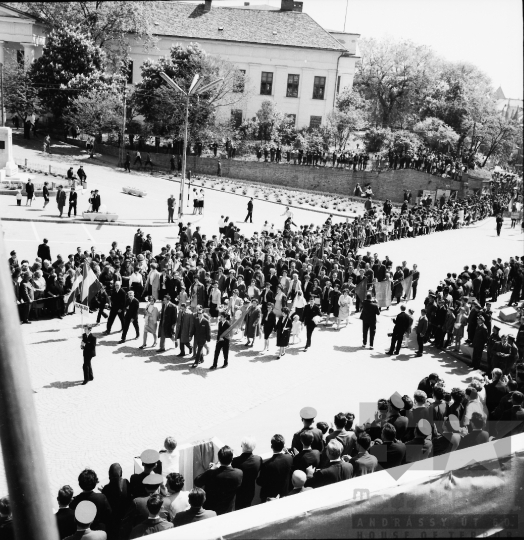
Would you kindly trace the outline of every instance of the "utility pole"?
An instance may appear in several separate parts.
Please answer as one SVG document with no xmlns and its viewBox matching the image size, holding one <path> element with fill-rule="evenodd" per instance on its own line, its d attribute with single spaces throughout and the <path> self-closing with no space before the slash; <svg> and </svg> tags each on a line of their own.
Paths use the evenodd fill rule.
<svg viewBox="0 0 524 540">
<path fill-rule="evenodd" d="M 0 101 L 1 113 L 1 126 L 3 127 L 5 126 L 4 109 L 4 84 L 3 71 L 4 67 L 3 63 L 0 63 L 0 85 L 1 97 Z"/>
</svg>

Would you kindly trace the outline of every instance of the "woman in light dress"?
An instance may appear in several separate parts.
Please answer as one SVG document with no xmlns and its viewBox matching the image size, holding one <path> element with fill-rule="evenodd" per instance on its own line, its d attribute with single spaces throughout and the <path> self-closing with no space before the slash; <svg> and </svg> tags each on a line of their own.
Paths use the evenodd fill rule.
<svg viewBox="0 0 524 540">
<path fill-rule="evenodd" d="M 287 298 L 283 291 L 282 285 L 279 284 L 277 288 L 277 293 L 275 297 L 274 306 L 274 311 L 276 316 L 279 317 L 282 315 L 282 309 L 287 306 Z"/>
<path fill-rule="evenodd" d="M 453 335 L 455 343 L 454 352 L 460 352 L 460 345 L 461 341 L 464 336 L 464 327 L 467 323 L 468 316 L 464 313 L 466 311 L 464 307 L 460 307 L 455 322 L 453 331 Z"/>
<path fill-rule="evenodd" d="M 349 292 L 348 288 L 344 288 L 338 302 L 339 307 L 339 311 L 337 319 L 337 330 L 340 330 L 340 321 L 346 321 L 346 327 L 349 323 L 349 317 L 352 310 L 353 304 L 351 296 L 349 296 Z"/>
<path fill-rule="evenodd" d="M 150 333 L 153 335 L 154 340 L 153 347 L 155 347 L 157 342 L 157 325 L 159 318 L 159 311 L 155 304 L 156 298 L 150 295 L 148 298 L 148 304 L 145 310 L 144 315 L 143 342 L 143 345 L 139 348 L 142 349 L 147 346 L 147 334 Z"/>
</svg>

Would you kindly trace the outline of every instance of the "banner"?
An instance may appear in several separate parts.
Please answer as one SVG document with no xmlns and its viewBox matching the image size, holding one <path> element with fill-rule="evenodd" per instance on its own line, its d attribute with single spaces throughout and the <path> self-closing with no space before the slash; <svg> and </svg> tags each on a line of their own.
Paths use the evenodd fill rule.
<svg viewBox="0 0 524 540">
<path fill-rule="evenodd" d="M 413 276 L 411 275 L 406 278 L 405 278 L 401 281 L 403 290 L 403 295 L 407 301 L 411 299 L 412 289 L 412 284 Z"/>
<path fill-rule="evenodd" d="M 388 307 L 391 303 L 391 281 L 381 281 L 383 282 L 378 282 L 374 284 L 377 303 L 379 308 Z"/>
<path fill-rule="evenodd" d="M 355 294 L 357 295 L 361 302 L 362 302 L 366 299 L 367 289 L 367 279 L 365 276 L 364 279 L 358 284 L 357 285 L 355 289 Z"/>
<path fill-rule="evenodd" d="M 232 323 L 230 327 L 217 338 L 221 338 L 225 337 L 229 335 L 235 330 L 241 326 L 245 316 L 248 310 L 251 306 L 251 304 L 244 304 L 241 309 L 242 313 L 240 317 Z"/>
</svg>

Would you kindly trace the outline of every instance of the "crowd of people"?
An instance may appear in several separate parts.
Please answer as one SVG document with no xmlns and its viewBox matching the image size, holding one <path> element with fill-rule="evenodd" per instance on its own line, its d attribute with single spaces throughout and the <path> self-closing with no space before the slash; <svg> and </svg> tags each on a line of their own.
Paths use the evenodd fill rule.
<svg viewBox="0 0 524 540">
<path fill-rule="evenodd" d="M 120 463 L 113 463 L 108 469 L 108 483 L 101 485 L 96 472 L 91 469 L 82 470 L 78 477 L 78 492 L 68 484 L 58 490 L 56 519 L 61 540 L 87 536 L 92 531 L 102 531 L 92 536 L 98 540 L 124 540 L 137 538 L 243 509 L 259 502 L 269 504 L 278 499 L 296 495 L 356 477 L 442 455 L 524 432 L 524 363 L 516 365 L 514 378 L 495 367 L 489 377 L 475 376 L 466 388 L 447 388 L 445 382 L 435 372 L 423 378 L 411 396 L 395 392 L 388 398 L 378 399 L 375 413 L 369 418 L 357 418 L 353 412 L 338 412 L 331 422 L 317 420 L 317 411 L 312 407 L 304 407 L 300 412 L 302 426 L 288 439 L 277 433 L 269 441 L 273 455 L 266 460 L 255 454 L 256 439 L 245 436 L 240 443 L 241 451 L 237 455 L 229 445 L 219 449 L 217 462 L 201 462 L 193 471 L 193 488 L 184 490 L 186 479 L 181 471 L 177 440 L 167 436 L 162 450 L 147 449 L 140 455 L 143 471 L 124 479 Z M 14 538 L 11 507 L 7 496 L 0 499 L 0 533 L 3 538 Z"/>
</svg>

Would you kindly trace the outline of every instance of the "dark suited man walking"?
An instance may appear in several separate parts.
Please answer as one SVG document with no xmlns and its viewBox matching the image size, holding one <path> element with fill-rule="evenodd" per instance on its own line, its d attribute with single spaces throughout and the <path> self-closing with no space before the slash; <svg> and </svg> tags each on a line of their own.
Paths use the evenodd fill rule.
<svg viewBox="0 0 524 540">
<path fill-rule="evenodd" d="M 131 324 L 132 323 L 136 332 L 136 340 L 140 335 L 138 321 L 139 302 L 134 296 L 134 291 L 130 290 L 128 293 L 128 297 L 126 309 L 124 317 L 124 322 L 122 330 L 122 334 L 121 339 L 119 343 L 124 343 L 126 340 L 127 333 Z"/>
<path fill-rule="evenodd" d="M 368 332 L 369 332 L 370 344 L 370 349 L 373 349 L 374 338 L 376 330 L 377 317 L 380 313 L 380 310 L 376 302 L 372 301 L 372 297 L 371 293 L 367 293 L 366 298 L 362 304 L 362 311 L 360 317 L 363 324 L 363 343 L 362 347 L 365 348 L 367 343 Z"/>
<path fill-rule="evenodd" d="M 103 333 L 107 335 L 110 334 L 112 326 L 117 316 L 120 320 L 122 329 L 124 325 L 124 313 L 126 305 L 126 295 L 123 289 L 121 289 L 121 282 L 117 281 L 114 285 L 114 290 L 111 294 L 110 299 L 110 312 L 108 318 L 106 331 Z"/>
<path fill-rule="evenodd" d="M 90 381 L 94 380 L 93 373 L 91 363 L 92 358 L 96 356 L 96 349 L 97 341 L 95 336 L 91 332 L 91 326 L 87 325 L 84 328 L 84 332 L 82 336 L 82 340 L 81 347 L 83 351 L 83 366 L 84 380 L 82 385 L 86 385 Z"/>
<path fill-rule="evenodd" d="M 77 199 L 78 195 L 76 191 L 74 185 L 71 189 L 69 196 L 69 206 L 68 217 L 71 217 L 71 211 L 73 208 L 74 212 L 75 217 L 77 214 Z"/>
<path fill-rule="evenodd" d="M 317 325 L 315 321 L 319 321 L 319 319 L 315 319 L 316 317 L 320 317 L 321 315 L 319 306 L 315 304 L 315 297 L 311 296 L 309 299 L 309 303 L 305 306 L 303 314 L 303 322 L 306 327 L 307 338 L 305 347 L 304 352 L 308 350 L 311 345 L 311 340 L 312 334 Z"/>
<path fill-rule="evenodd" d="M 218 359 L 221 351 L 223 352 L 224 360 L 223 368 L 228 367 L 228 360 L 230 341 L 229 335 L 221 337 L 223 333 L 227 331 L 230 328 L 229 317 L 225 312 L 220 312 L 219 318 L 219 322 L 217 334 L 217 339 L 214 356 L 214 360 L 213 364 L 210 369 L 213 370 L 217 368 Z"/>
<path fill-rule="evenodd" d="M 394 354 L 398 356 L 401 346 L 403 337 L 410 325 L 411 321 L 409 316 L 405 312 L 406 308 L 405 305 L 400 306 L 401 312 L 394 320 L 395 325 L 393 331 L 390 348 L 387 354 L 390 355 Z"/>
<path fill-rule="evenodd" d="M 253 198 L 251 198 L 247 206 L 248 213 L 245 219 L 245 221 L 246 223 L 249 218 L 250 222 L 251 223 L 252 223 L 253 205 Z"/>
</svg>

